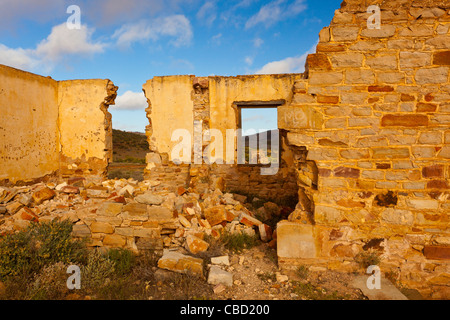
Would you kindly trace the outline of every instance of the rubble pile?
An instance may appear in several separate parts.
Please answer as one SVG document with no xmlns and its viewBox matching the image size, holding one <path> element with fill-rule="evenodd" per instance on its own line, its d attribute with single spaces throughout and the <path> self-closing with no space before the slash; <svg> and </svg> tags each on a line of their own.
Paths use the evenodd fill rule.
<svg viewBox="0 0 450 320">
<path fill-rule="evenodd" d="M 73 224 L 73 238 L 89 238 L 88 247 L 119 247 L 128 248 L 138 252 L 142 250 L 153 250 L 162 254 L 157 267 L 183 273 L 190 272 L 203 276 L 203 260 L 198 258 L 198 254 L 207 251 L 209 247 L 206 237 L 220 238 L 223 233 L 245 233 L 251 236 L 259 236 L 262 241 L 274 248 L 276 244 L 276 234 L 269 225 L 263 222 L 268 220 L 274 215 L 279 215 L 282 210 L 275 203 L 267 203 L 256 210 L 247 202 L 247 197 L 238 194 L 224 193 L 218 188 L 199 193 L 190 188 L 179 187 L 175 192 L 155 190 L 160 182 L 127 180 L 123 179 L 107 180 L 100 183 L 88 183 L 82 178 L 72 178 L 62 183 L 40 183 L 29 186 L 15 187 L 0 187 L 0 235 L 14 232 L 25 228 L 32 222 L 48 222 L 55 219 L 62 220 L 69 219 Z M 233 282 L 223 269 L 223 261 L 211 268 L 208 279 L 210 283 L 228 285 Z"/>
</svg>

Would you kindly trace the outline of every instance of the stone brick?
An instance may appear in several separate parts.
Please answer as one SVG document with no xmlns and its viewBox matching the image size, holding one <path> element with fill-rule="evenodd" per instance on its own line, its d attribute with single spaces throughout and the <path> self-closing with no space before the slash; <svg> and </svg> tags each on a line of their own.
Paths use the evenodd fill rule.
<svg viewBox="0 0 450 320">
<path fill-rule="evenodd" d="M 148 206 L 147 210 L 148 212 L 148 219 L 151 220 L 163 221 L 172 219 L 174 218 L 172 210 L 162 206 Z"/>
<path fill-rule="evenodd" d="M 376 70 L 394 70 L 398 69 L 398 65 L 397 58 L 395 55 L 384 55 L 380 56 L 371 58 L 366 58 L 366 66 Z"/>
<path fill-rule="evenodd" d="M 317 97 L 317 101 L 318 103 L 329 104 L 335 104 L 339 103 L 339 96 L 332 96 L 318 95 Z"/>
<path fill-rule="evenodd" d="M 421 210 L 433 210 L 438 209 L 439 203 L 437 200 L 431 200 L 411 199 L 407 199 L 407 205 L 414 209 Z"/>
<path fill-rule="evenodd" d="M 74 224 L 72 228 L 72 236 L 78 238 L 86 237 L 90 237 L 91 236 L 91 232 L 88 226 L 84 224 Z"/>
<path fill-rule="evenodd" d="M 209 244 L 205 241 L 193 235 L 188 235 L 186 238 L 186 248 L 190 253 L 194 254 L 194 255 L 199 253 L 204 252 L 209 248 Z"/>
<path fill-rule="evenodd" d="M 328 57 L 326 54 L 318 53 L 314 54 L 310 54 L 308 55 L 306 60 L 306 64 L 309 70 L 318 70 L 327 71 L 332 70 L 332 67 Z"/>
<path fill-rule="evenodd" d="M 361 201 L 356 201 L 349 199 L 342 199 L 338 201 L 337 200 L 337 204 L 344 207 L 349 208 L 363 208 L 365 207 L 365 203 Z"/>
<path fill-rule="evenodd" d="M 225 206 L 216 206 L 205 209 L 204 212 L 205 217 L 211 226 L 214 226 L 226 221 L 227 217 L 225 209 Z"/>
<path fill-rule="evenodd" d="M 435 147 L 421 146 L 413 146 L 411 149 L 414 156 L 414 157 L 419 158 L 431 158 L 435 157 L 436 153 L 436 151 Z"/>
<path fill-rule="evenodd" d="M 124 217 L 125 218 L 134 221 L 147 221 L 149 217 L 149 215 L 147 209 L 147 205 L 138 203 L 130 203 L 126 205 L 124 205 L 122 210 Z"/>
<path fill-rule="evenodd" d="M 262 222 L 255 218 L 245 213 L 241 213 L 239 217 L 239 222 L 249 227 L 257 227 L 262 224 Z"/>
<path fill-rule="evenodd" d="M 343 78 L 343 73 L 341 72 L 312 72 L 310 75 L 309 81 L 310 85 L 324 85 L 339 84 L 342 82 Z"/>
<path fill-rule="evenodd" d="M 427 188 L 430 189 L 449 189 L 449 185 L 447 181 L 443 180 L 432 180 L 427 182 Z"/>
<path fill-rule="evenodd" d="M 436 104 L 426 103 L 417 103 L 416 110 L 418 112 L 436 112 L 437 109 L 437 105 Z"/>
<path fill-rule="evenodd" d="M 53 199 L 56 195 L 56 192 L 47 187 L 45 187 L 37 191 L 32 194 L 33 201 L 38 205 L 47 200 Z"/>
<path fill-rule="evenodd" d="M 103 244 L 104 246 L 115 247 L 122 247 L 126 245 L 126 238 L 122 236 L 115 234 L 106 234 L 103 240 Z"/>
<path fill-rule="evenodd" d="M 359 178 L 360 174 L 360 170 L 358 169 L 347 167 L 339 167 L 334 169 L 334 175 L 335 177 L 354 178 Z"/>
<path fill-rule="evenodd" d="M 399 159 L 408 158 L 410 157 L 410 153 L 408 148 L 404 147 L 395 148 L 391 147 L 392 148 L 384 147 L 374 147 L 373 149 L 372 147 L 373 154 L 373 158 L 376 159 Z"/>
<path fill-rule="evenodd" d="M 425 257 L 428 259 L 433 260 L 450 260 L 450 247 L 438 246 L 432 246 L 426 245 L 428 246 L 424 246 L 423 252 Z"/>
<path fill-rule="evenodd" d="M 434 67 L 432 68 L 420 69 L 416 72 L 415 79 L 417 83 L 421 85 L 426 84 L 433 84 L 446 83 L 448 80 L 449 69 L 446 67 Z"/>
<path fill-rule="evenodd" d="M 438 157 L 448 159 L 450 159 L 450 146 L 444 146 L 440 151 L 439 150 Z"/>
<path fill-rule="evenodd" d="M 440 52 L 437 52 L 433 53 L 433 64 L 436 65 L 441 65 L 450 66 L 450 51 L 444 51 Z"/>
<path fill-rule="evenodd" d="M 361 176 L 362 178 L 367 179 L 381 180 L 385 178 L 385 173 L 384 171 L 374 170 L 363 170 Z"/>
<path fill-rule="evenodd" d="M 359 31 L 359 27 L 332 27 L 332 32 L 333 40 L 337 42 L 346 41 L 354 41 L 357 39 Z"/>
<path fill-rule="evenodd" d="M 418 68 L 422 68 L 431 65 L 431 55 L 430 53 L 420 52 L 415 52 L 404 51 L 400 52 L 400 59 L 399 61 L 400 69 Z"/>
<path fill-rule="evenodd" d="M 101 233 L 110 234 L 114 233 L 114 227 L 108 223 L 104 222 L 94 222 L 90 225 L 90 229 L 92 233 Z"/>
<path fill-rule="evenodd" d="M 418 143 L 423 144 L 428 144 L 437 145 L 442 143 L 442 136 L 441 132 L 435 131 L 433 132 L 421 132 L 418 139 Z"/>
<path fill-rule="evenodd" d="M 345 81 L 348 84 L 373 84 L 375 81 L 375 75 L 373 71 L 371 70 L 367 70 L 362 69 L 358 70 L 346 70 L 345 73 L 346 76 Z"/>
<path fill-rule="evenodd" d="M 432 46 L 436 49 L 450 49 L 450 36 L 448 35 L 438 35 L 438 36 L 430 38 L 425 42 L 427 46 L 428 45 Z"/>
<path fill-rule="evenodd" d="M 398 209 L 392 208 L 386 208 L 382 213 L 381 217 L 384 222 L 392 224 L 401 225 L 405 225 L 409 226 L 413 225 L 414 221 L 414 215 L 411 211 L 407 210 Z"/>
<path fill-rule="evenodd" d="M 434 30 L 432 25 L 418 24 L 414 24 L 409 26 L 401 28 L 399 32 L 399 36 L 402 37 L 429 37 L 433 35 Z"/>
<path fill-rule="evenodd" d="M 340 44 L 323 43 L 319 43 L 317 46 L 316 51 L 317 53 L 328 52 L 341 52 L 346 51 L 346 45 Z"/>
<path fill-rule="evenodd" d="M 358 67 L 356 68 L 362 67 L 363 59 L 364 58 L 363 54 L 359 53 L 344 53 L 342 54 L 335 54 L 331 56 L 331 62 L 334 68 L 341 68 Z"/>
<path fill-rule="evenodd" d="M 189 256 L 176 252 L 169 251 L 165 251 L 162 257 L 158 261 L 158 267 L 164 269 L 180 273 L 191 273 L 198 276 L 203 276 L 203 260 L 199 258 L 196 258 Z"/>
<path fill-rule="evenodd" d="M 383 116 L 381 121 L 381 125 L 385 127 L 393 127 L 397 126 L 404 127 L 409 127 L 428 126 L 428 117 L 425 115 L 414 115 L 404 114 L 406 115 L 401 114 L 397 115 L 389 114 L 384 116 Z"/>
<path fill-rule="evenodd" d="M 394 25 L 390 25 L 382 24 L 382 27 L 379 29 L 365 29 L 361 32 L 361 36 L 363 37 L 372 38 L 387 38 L 391 37 L 395 34 L 396 30 L 396 28 Z"/>
<path fill-rule="evenodd" d="M 377 85 L 375 86 L 369 86 L 368 89 L 369 92 L 393 92 L 394 90 L 395 89 L 391 86 L 381 86 Z"/>
<path fill-rule="evenodd" d="M 101 216 L 114 217 L 120 214 L 122 210 L 123 206 L 123 204 L 122 203 L 108 202 L 103 202 L 99 207 L 97 210 L 97 214 Z"/>
<path fill-rule="evenodd" d="M 404 83 L 405 79 L 405 75 L 404 73 L 396 72 L 378 72 L 377 75 L 377 79 L 378 83 L 395 84 L 400 83 Z"/>
</svg>

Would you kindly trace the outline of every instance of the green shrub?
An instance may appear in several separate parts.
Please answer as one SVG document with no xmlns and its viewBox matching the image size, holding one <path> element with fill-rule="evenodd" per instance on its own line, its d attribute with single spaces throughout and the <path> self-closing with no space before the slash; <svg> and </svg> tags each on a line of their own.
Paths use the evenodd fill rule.
<svg viewBox="0 0 450 320">
<path fill-rule="evenodd" d="M 116 274 L 123 275 L 130 273 L 136 262 L 135 254 L 131 250 L 118 248 L 120 249 L 110 249 L 107 254 L 109 260 L 113 262 Z"/>
<path fill-rule="evenodd" d="M 69 291 L 67 287 L 67 280 L 68 276 L 67 271 L 67 265 L 59 261 L 58 263 L 44 267 L 39 273 L 35 275 L 34 280 L 29 288 L 28 298 L 34 300 L 59 300 L 64 298 Z"/>
<path fill-rule="evenodd" d="M 250 249 L 258 244 L 258 237 L 255 235 L 250 235 L 244 232 L 236 232 L 232 233 L 226 232 L 222 235 L 221 239 L 225 247 L 229 250 L 235 252 L 242 252 L 243 249 Z"/>
<path fill-rule="evenodd" d="M 110 278 L 113 274 L 115 270 L 114 266 L 114 262 L 110 260 L 106 254 L 102 254 L 99 250 L 95 249 L 90 251 L 87 259 L 87 264 L 81 267 L 81 288 L 86 291 L 93 291 L 101 288 L 108 284 L 111 279 Z"/>
<path fill-rule="evenodd" d="M 86 257 L 85 244 L 78 240 L 74 241 L 71 236 L 72 228 L 72 222 L 67 220 L 61 221 L 54 221 L 46 223 L 31 223 L 29 227 L 16 233 L 7 235 L 0 238 L 0 279 L 5 279 L 11 276 L 17 276 L 23 274 L 30 274 L 37 273 L 44 267 L 59 262 L 70 264 L 83 263 Z"/>
<path fill-rule="evenodd" d="M 373 252 L 362 252 L 358 254 L 357 254 L 355 258 L 355 260 L 361 267 L 366 268 L 367 268 L 372 265 L 377 265 L 381 262 L 380 256 Z"/>
</svg>

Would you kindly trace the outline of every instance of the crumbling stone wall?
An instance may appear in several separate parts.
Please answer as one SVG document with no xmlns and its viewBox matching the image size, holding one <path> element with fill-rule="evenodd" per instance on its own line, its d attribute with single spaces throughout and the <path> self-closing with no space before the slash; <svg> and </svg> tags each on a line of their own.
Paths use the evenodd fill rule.
<svg viewBox="0 0 450 320">
<path fill-rule="evenodd" d="M 314 124 L 298 126 L 289 119 L 281 126 L 288 130 L 288 142 L 295 146 L 308 146 L 307 160 L 315 163 L 318 169 L 318 188 L 310 190 L 314 204 L 314 224 L 300 224 L 293 218 L 301 215 L 298 211 L 289 222 L 280 223 L 278 230 L 278 255 L 280 264 L 314 263 L 333 269 L 353 271 L 358 268 L 355 257 L 359 254 L 371 252 L 381 257 L 381 272 L 395 274 L 404 284 L 421 289 L 425 295 L 449 296 L 450 218 L 449 166 L 450 152 L 450 73 L 450 3 L 446 1 L 399 1 L 345 1 L 336 13 L 330 26 L 321 31 L 316 53 L 308 56 L 304 80 L 297 81 L 293 101 L 287 108 L 291 115 L 300 115 L 314 120 Z M 372 14 L 365 11 L 370 4 L 378 4 L 381 8 L 381 29 L 367 29 L 367 19 Z"/>
<path fill-rule="evenodd" d="M 156 77 L 146 83 L 143 88 L 150 106 L 146 110 L 149 123 L 146 130 L 150 146 L 150 152 L 147 157 L 146 180 L 163 181 L 159 188 L 175 190 L 178 186 L 190 187 L 200 191 L 222 183 L 224 190 L 260 197 L 264 199 L 279 200 L 283 201 L 297 196 L 296 172 L 293 167 L 292 151 L 281 152 L 281 164 L 276 176 L 261 176 L 261 166 L 238 164 L 221 164 L 209 166 L 200 158 L 200 165 L 195 158 L 195 151 L 200 155 L 211 142 L 207 137 L 203 136 L 207 130 L 216 129 L 222 132 L 225 154 L 227 129 L 239 129 L 239 112 L 236 102 L 258 102 L 284 101 L 280 107 L 289 102 L 293 95 L 292 88 L 296 79 L 300 79 L 302 74 L 274 75 L 223 77 L 210 77 L 180 76 Z M 176 165 L 171 158 L 171 151 L 179 141 L 172 141 L 172 133 L 179 129 L 185 129 L 191 135 L 191 163 Z M 237 136 L 233 141 L 236 154 Z M 220 157 L 226 162 L 226 154 Z"/>
<path fill-rule="evenodd" d="M 100 179 L 105 175 L 108 162 L 112 157 L 112 137 L 111 116 L 107 110 L 109 105 L 113 104 L 116 96 L 117 89 L 110 80 L 90 80 L 58 81 L 5 66 L 0 65 L 0 128 L 1 132 L 0 147 L 0 182 L 5 183 L 29 182 L 51 176 L 59 176 L 63 178 L 71 176 Z"/>
</svg>

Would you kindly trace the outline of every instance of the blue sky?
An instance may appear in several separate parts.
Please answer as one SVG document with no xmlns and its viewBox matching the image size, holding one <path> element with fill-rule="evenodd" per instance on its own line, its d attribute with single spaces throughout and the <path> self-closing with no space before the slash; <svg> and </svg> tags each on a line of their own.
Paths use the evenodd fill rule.
<svg viewBox="0 0 450 320">
<path fill-rule="evenodd" d="M 146 102 L 142 93 L 142 85 L 154 76 L 188 74 L 200 76 L 218 75 L 229 76 L 262 73 L 280 73 L 303 72 L 306 55 L 315 51 L 319 31 L 330 23 L 336 9 L 340 7 L 341 0 L 230 0 L 224 1 L 208 0 L 0 0 L 0 63 L 60 80 L 100 78 L 112 80 L 119 88 L 116 104 L 109 109 L 113 117 L 113 128 L 144 132 L 148 121 L 145 115 Z M 73 15 L 74 11 L 67 12 L 69 5 L 77 5 L 80 9 L 81 29 L 68 29 L 66 22 Z M 265 116 L 263 111 L 258 117 L 252 116 L 256 128 L 272 127 L 269 121 L 273 116 Z"/>
</svg>

